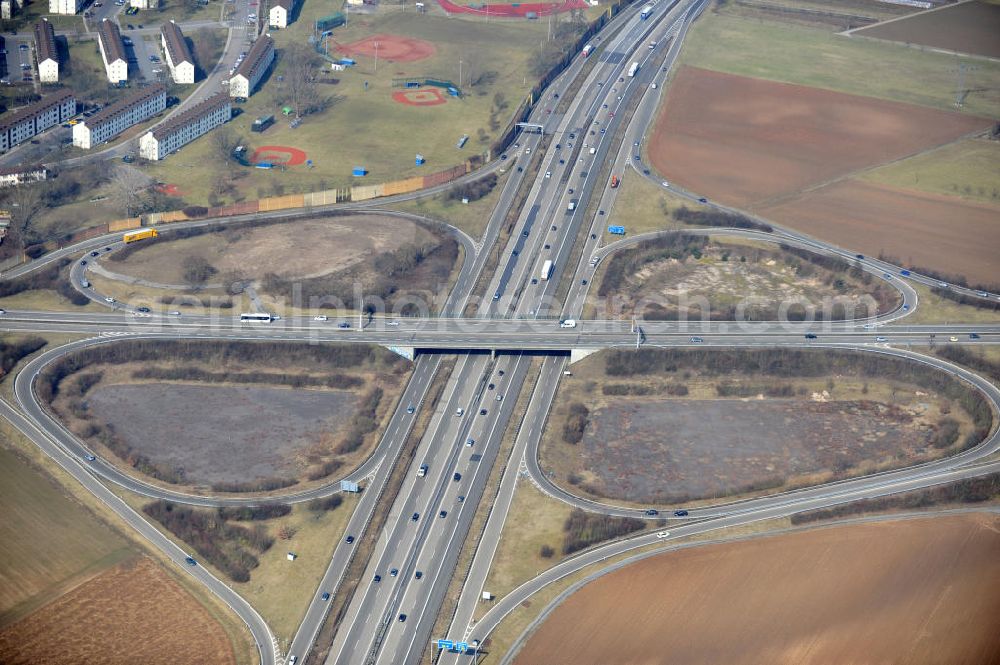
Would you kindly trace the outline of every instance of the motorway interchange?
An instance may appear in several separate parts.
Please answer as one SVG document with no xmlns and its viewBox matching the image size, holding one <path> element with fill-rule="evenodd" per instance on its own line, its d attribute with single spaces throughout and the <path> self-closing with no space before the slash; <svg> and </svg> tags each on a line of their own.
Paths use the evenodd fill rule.
<svg viewBox="0 0 1000 665">
<path fill-rule="evenodd" d="M 538 466 L 538 448 L 545 419 L 568 361 L 601 348 L 680 345 L 851 348 L 928 363 L 973 384 L 1000 407 L 1000 392 L 991 382 L 944 361 L 899 348 L 937 338 L 982 345 L 1000 341 L 1000 326 L 906 325 L 906 319 L 920 304 L 910 282 L 938 285 L 935 279 L 900 273 L 900 268 L 780 228 L 771 234 L 732 230 L 724 233 L 782 242 L 857 261 L 867 271 L 893 285 L 902 295 L 900 308 L 869 320 L 835 323 L 644 322 L 579 319 L 597 266 L 611 252 L 637 241 L 637 237 L 600 247 L 601 230 L 618 192 L 609 184 L 605 166 L 629 167 L 654 180 L 636 156 L 687 29 L 703 8 L 706 0 L 660 2 L 648 20 L 640 19 L 637 8 L 623 12 L 607 26 L 591 67 L 581 57 L 545 90 L 555 106 L 582 79 L 565 113 L 546 114 L 541 103 L 528 121 L 544 125 L 544 134 L 521 134 L 518 165 L 543 152 L 539 171 L 512 170 L 481 240 L 461 239 L 468 258 L 440 316 L 391 320 L 379 318 L 343 330 L 306 316 L 253 325 L 216 317 L 148 315 L 82 285 L 90 252 L 119 248 L 118 238 L 99 238 L 59 252 L 78 257 L 70 274 L 76 288 L 110 310 L 106 313 L 8 311 L 0 319 L 2 331 L 79 333 L 90 337 L 45 352 L 26 365 L 15 381 L 16 406 L 0 401 L 1 414 L 164 553 L 230 606 L 248 624 L 264 664 L 307 661 L 329 612 L 328 592 L 336 595 L 386 486 L 418 417 L 424 413 L 430 386 L 442 368 L 441 355 L 419 353 L 424 348 L 459 354 L 380 533 L 372 534 L 376 546 L 337 629 L 326 663 L 416 663 L 424 659 L 438 637 L 469 645 L 467 650 L 442 652 L 438 663 L 472 662 L 481 643 L 508 613 L 544 586 L 607 558 L 656 544 L 662 549 L 686 536 L 854 500 L 919 488 L 997 471 L 1000 463 L 982 461 L 1000 448 L 996 430 L 978 446 L 953 457 L 905 469 L 734 503 L 718 503 L 672 518 L 667 529 L 608 543 L 562 562 L 502 598 L 477 623 L 473 618 L 519 478 L 527 478 L 550 496 L 590 511 L 633 517 L 643 512 L 579 498 L 554 485 Z M 201 506 L 246 505 L 254 499 L 193 496 L 149 484 L 96 457 L 39 405 L 32 384 L 44 366 L 68 352 L 125 338 L 179 339 L 254 339 L 381 344 L 416 356 L 411 377 L 373 455 L 345 478 L 365 485 L 358 505 L 333 553 L 319 588 L 302 590 L 313 597 L 291 644 L 279 645 L 263 618 L 244 600 L 201 566 L 189 566 L 184 553 L 107 489 L 116 484 L 142 495 Z M 431 634 L 451 580 L 461 551 L 491 472 L 498 463 L 504 471 L 457 605 L 446 635 Z M 502 227 L 521 187 L 530 190 L 494 274 L 485 276 L 487 258 L 499 243 Z M 338 483 L 276 497 L 279 502 L 300 502 L 340 491 Z M 510 458 L 498 459 L 501 439 L 512 426 L 518 430 Z M 514 422 L 515 403 L 523 392 L 529 396 L 522 421 Z M 54 259 L 46 258 L 13 271 L 7 277 L 29 273 Z M 556 265 L 550 280 L 535 279 L 547 259 Z M 471 299 L 480 276 L 487 282 L 482 303 Z M 541 371 L 533 375 L 528 351 L 542 353 Z M 630 62 L 641 63 L 635 77 L 626 75 Z M 576 327 L 560 327 L 564 319 L 578 320 Z M 975 298 L 997 296 L 962 290 Z"/>
</svg>

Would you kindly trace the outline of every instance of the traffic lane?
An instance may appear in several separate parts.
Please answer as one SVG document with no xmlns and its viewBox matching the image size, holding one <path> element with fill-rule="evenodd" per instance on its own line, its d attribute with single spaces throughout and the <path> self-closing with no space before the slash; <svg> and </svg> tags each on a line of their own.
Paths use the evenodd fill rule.
<svg viewBox="0 0 1000 665">
<path fill-rule="evenodd" d="M 353 654 L 368 653 L 375 635 L 362 635 L 368 625 L 382 620 L 400 578 L 390 576 L 390 569 L 402 569 L 402 559 L 416 537 L 411 516 L 419 500 L 418 494 L 426 490 L 428 483 L 412 472 L 419 464 L 416 460 L 427 459 L 449 449 L 447 444 L 454 436 L 454 428 L 461 425 L 464 418 L 456 418 L 454 414 L 459 405 L 463 406 L 472 397 L 466 393 L 473 377 L 481 374 L 486 362 L 484 357 L 467 357 L 461 359 L 450 377 L 445 396 L 436 409 L 432 421 L 404 478 L 401 488 L 390 509 L 387 525 L 392 525 L 382 530 L 375 552 L 369 561 L 359 586 L 360 594 L 356 593 L 328 658 L 327 663 L 350 663 Z M 431 471 L 431 482 L 436 485 L 448 481 L 446 465 L 438 464 Z M 381 576 L 382 582 L 373 582 L 376 575 Z"/>
<path fill-rule="evenodd" d="M 416 558 L 417 568 L 424 573 L 419 582 L 413 575 L 407 578 L 407 586 L 394 614 L 406 614 L 414 619 L 409 624 L 398 623 L 390 627 L 384 651 L 390 662 L 406 662 L 421 654 L 423 649 L 414 650 L 413 646 L 428 640 L 451 576 L 446 571 L 452 571 L 468 532 L 501 446 L 503 436 L 530 366 L 530 359 L 519 356 L 500 360 L 489 379 L 496 387 L 485 392 L 477 404 L 480 409 L 487 409 L 487 417 L 478 416 L 479 425 L 468 432 L 476 438 L 473 446 L 466 444 L 459 450 L 461 459 L 453 468 L 462 475 L 460 480 L 449 483 L 433 511 L 438 517 L 428 514 L 433 521 L 430 532 Z M 496 395 L 509 395 L 510 399 L 496 399 Z"/>
</svg>

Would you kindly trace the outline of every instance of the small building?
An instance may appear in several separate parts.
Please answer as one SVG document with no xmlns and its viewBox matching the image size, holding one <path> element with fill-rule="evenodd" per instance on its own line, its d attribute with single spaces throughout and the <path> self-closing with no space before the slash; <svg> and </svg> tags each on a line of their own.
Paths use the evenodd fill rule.
<svg viewBox="0 0 1000 665">
<path fill-rule="evenodd" d="M 19 165 L 9 168 L 0 168 L 0 188 L 14 186 L 47 180 L 48 172 L 46 167 L 42 165 Z"/>
<path fill-rule="evenodd" d="M 130 6 L 141 10 L 157 9 L 159 5 L 159 0 L 130 0 Z"/>
<path fill-rule="evenodd" d="M 240 99 L 247 99 L 254 91 L 260 81 L 268 71 L 274 60 L 274 40 L 268 35 L 263 35 L 255 41 L 247 56 L 239 66 L 230 80 L 229 89 L 229 96 Z"/>
<path fill-rule="evenodd" d="M 298 557 L 297 553 L 291 552 L 287 552 L 287 553 L 286 557 L 288 561 L 295 561 Z"/>
<path fill-rule="evenodd" d="M 161 41 L 172 80 L 178 84 L 193 84 L 195 80 L 195 65 L 193 57 L 181 30 L 174 22 L 171 21 L 161 27 Z"/>
<path fill-rule="evenodd" d="M 5 20 L 12 20 L 16 15 L 19 7 L 15 0 L 0 0 L 0 19 Z"/>
<path fill-rule="evenodd" d="M 113 85 L 128 81 L 128 61 L 119 27 L 115 22 L 104 18 L 98 26 L 98 43 L 106 71 L 107 78 Z"/>
<path fill-rule="evenodd" d="M 295 7 L 295 0 L 273 0 L 270 7 L 269 14 L 269 26 L 272 28 L 285 28 L 290 24 Z"/>
<path fill-rule="evenodd" d="M 34 25 L 35 49 L 40 83 L 56 83 L 59 79 L 59 56 L 52 24 L 47 19 L 43 18 Z"/>
<path fill-rule="evenodd" d="M 84 120 L 73 127 L 73 145 L 87 150 L 107 141 L 134 125 L 144 121 L 166 109 L 166 88 L 161 84 L 155 84 L 139 90 L 125 98 L 103 109 L 91 117 Z"/>
<path fill-rule="evenodd" d="M 251 131 L 257 133 L 262 133 L 269 127 L 274 124 L 275 120 L 274 115 L 260 116 L 254 121 L 251 127 Z"/>
<path fill-rule="evenodd" d="M 82 5 L 82 0 L 49 0 L 49 13 L 54 14 L 73 15 L 79 12 Z"/>
<path fill-rule="evenodd" d="M 5 152 L 51 127 L 66 122 L 76 114 L 76 104 L 75 94 L 70 90 L 62 90 L 20 109 L 3 114 L 0 118 L 0 153 Z"/>
<path fill-rule="evenodd" d="M 144 134 L 139 141 L 139 152 L 141 157 L 154 161 L 160 160 L 178 149 L 231 119 L 232 115 L 232 100 L 225 92 L 219 92 Z"/>
</svg>

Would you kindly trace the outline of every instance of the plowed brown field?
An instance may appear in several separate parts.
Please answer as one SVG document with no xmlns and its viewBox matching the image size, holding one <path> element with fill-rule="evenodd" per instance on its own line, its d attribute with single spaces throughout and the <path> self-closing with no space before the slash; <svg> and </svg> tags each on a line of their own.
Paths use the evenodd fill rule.
<svg viewBox="0 0 1000 665">
<path fill-rule="evenodd" d="M 685 66 L 676 75 L 656 124 L 649 151 L 653 165 L 668 179 L 699 193 L 733 205 L 744 206 L 793 193 L 859 169 L 893 160 L 951 141 L 970 132 L 990 127 L 990 120 L 906 104 L 694 68 Z"/>
<path fill-rule="evenodd" d="M 7 665 L 23 664 L 44 665 L 87 664 L 118 665 L 174 665 L 181 663 L 236 664 L 232 646 L 224 630 L 202 606 L 151 559 L 142 558 L 112 568 L 0 632 L 0 661 Z"/>
<path fill-rule="evenodd" d="M 998 252 L 1000 248 L 1000 206 L 978 203 L 958 198 L 894 188 L 856 180 L 846 180 L 823 187 L 774 206 L 762 207 L 759 212 L 765 217 L 844 247 L 875 256 L 881 251 L 899 258 L 908 265 L 933 267 L 948 273 L 962 274 L 975 283 L 991 284 L 998 282 Z"/>
<path fill-rule="evenodd" d="M 996 629 L 1000 606 L 1000 514 L 976 514 L 851 525 L 679 551 L 650 558 L 596 580 L 572 596 L 547 619 L 516 658 L 515 665 L 562 665 L 740 664 L 801 665 L 837 663 L 987 665 L 1000 663 L 1000 633 Z"/>
</svg>

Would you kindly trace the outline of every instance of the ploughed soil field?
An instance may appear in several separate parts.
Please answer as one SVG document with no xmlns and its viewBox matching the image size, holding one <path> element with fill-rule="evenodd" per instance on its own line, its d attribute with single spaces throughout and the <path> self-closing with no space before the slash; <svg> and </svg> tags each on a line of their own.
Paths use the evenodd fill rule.
<svg viewBox="0 0 1000 665">
<path fill-rule="evenodd" d="M 662 108 L 649 147 L 650 160 L 664 177 L 700 194 L 774 218 L 778 222 L 861 252 L 861 243 L 905 260 L 912 255 L 915 263 L 949 273 L 962 272 L 975 281 L 986 280 L 984 253 L 997 245 L 998 210 L 971 206 L 959 198 L 939 197 L 926 206 L 923 200 L 905 201 L 909 197 L 850 183 L 827 184 L 865 169 L 924 151 L 990 127 L 991 120 L 913 105 L 715 72 L 686 66 L 677 73 Z M 846 188 L 853 193 L 841 197 L 847 204 L 824 204 L 823 189 L 793 199 L 804 191 L 825 185 L 829 189 Z M 950 239 L 943 252 L 936 242 L 943 235 Z M 926 256 L 926 263 L 917 262 L 917 256 Z"/>
<path fill-rule="evenodd" d="M 991 284 L 998 282 L 997 250 L 1000 246 L 1000 205 L 973 202 L 956 197 L 900 189 L 858 180 L 845 180 L 812 191 L 775 205 L 761 208 L 759 212 L 768 218 L 842 246 L 870 255 L 885 254 L 897 257 L 907 265 L 936 268 L 949 274 L 962 274 L 974 283 Z"/>
<path fill-rule="evenodd" d="M 607 496 L 618 499 L 659 498 L 723 496 L 771 484 L 780 485 L 787 477 L 856 464 L 861 460 L 891 457 L 902 451 L 913 454 L 927 446 L 933 430 L 907 410 L 865 400 L 834 402 L 791 400 L 740 401 L 736 400 L 664 400 L 635 398 L 617 401 L 591 412 L 591 422 L 579 446 L 583 466 L 597 476 L 595 484 Z"/>
<path fill-rule="evenodd" d="M 676 74 L 656 124 L 649 151 L 652 163 L 668 179 L 706 196 L 744 207 L 793 193 L 859 169 L 890 161 L 951 141 L 963 135 L 990 127 L 990 120 L 889 101 L 728 74 L 685 66 Z"/>
<path fill-rule="evenodd" d="M 1000 5 L 979 0 L 974 0 L 931 12 L 922 12 L 906 18 L 875 25 L 857 31 L 858 35 L 933 47 L 954 51 L 999 58 L 1000 52 Z"/>
<path fill-rule="evenodd" d="M 824 665 L 829 663 L 1000 664 L 1000 633 L 995 629 L 1000 603 L 1000 516 L 983 513 L 830 527 L 740 542 L 704 546 L 656 555 L 592 581 L 561 604 L 532 635 L 514 661 L 518 665 L 584 665 L 669 663 L 679 665 L 725 664 Z"/>
<path fill-rule="evenodd" d="M 344 427 L 357 402 L 357 396 L 350 391 L 300 390 L 272 387 L 218 386 L 166 383 L 110 385 L 91 391 L 88 402 L 93 417 L 106 423 L 120 436 L 129 441 L 134 451 L 158 462 L 183 471 L 188 481 L 197 484 L 234 482 L 251 478 L 296 476 L 303 471 L 304 454 L 331 432 Z"/>
<path fill-rule="evenodd" d="M 653 239 L 615 253 L 602 263 L 596 282 L 599 295 L 624 312 L 639 312 L 646 319 L 776 320 L 813 311 L 813 318 L 837 320 L 872 316 L 899 307 L 899 292 L 883 281 L 855 268 L 848 262 L 807 252 L 785 252 L 776 245 L 732 243 L 685 234 L 678 234 Z"/>
<path fill-rule="evenodd" d="M 170 665 L 185 663 L 235 664 L 236 660 L 228 636 L 207 610 L 191 596 L 157 564 L 144 556 L 115 566 L 53 601 L 0 632 L 0 661 L 9 665 L 21 664 L 60 665 L 75 663 Z"/>
</svg>

